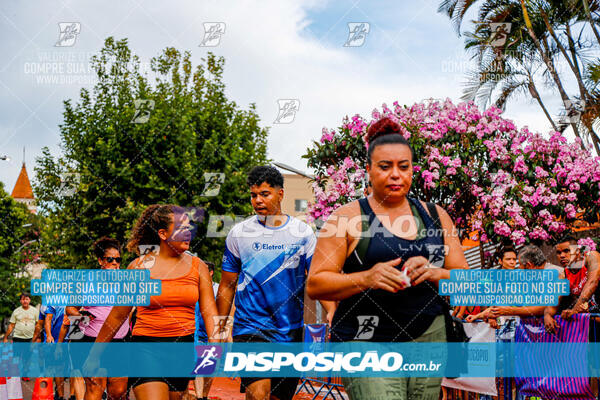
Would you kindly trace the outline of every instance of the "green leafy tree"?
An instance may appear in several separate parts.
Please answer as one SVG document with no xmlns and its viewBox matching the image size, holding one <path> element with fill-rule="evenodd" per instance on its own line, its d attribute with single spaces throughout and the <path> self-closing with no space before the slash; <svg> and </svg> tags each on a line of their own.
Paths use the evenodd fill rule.
<svg viewBox="0 0 600 400">
<path fill-rule="evenodd" d="M 3 184 L 0 182 L 0 320 L 4 317 L 8 317 L 15 307 L 19 305 L 19 295 L 24 289 L 28 289 L 28 278 L 22 274 L 24 265 L 21 261 L 21 252 L 28 229 L 26 225 L 29 224 L 30 214 L 24 205 L 16 202 L 5 192 Z"/>
<path fill-rule="evenodd" d="M 169 47 L 151 61 L 150 74 L 142 74 L 139 60 L 129 48 L 126 40 L 117 41 L 108 37 L 103 49 L 90 60 L 99 80 L 91 91 L 82 88 L 78 102 L 64 101 L 64 122 L 60 125 L 63 154 L 56 159 L 46 148 L 37 162 L 34 189 L 42 212 L 48 219 L 40 235 L 44 259 L 52 268 L 94 266 L 89 246 L 98 238 L 106 234 L 125 242 L 136 219 L 147 205 L 159 203 L 203 208 L 212 215 L 246 215 L 251 212 L 245 181 L 246 173 L 252 166 L 265 163 L 267 130 L 261 127 L 253 103 L 244 111 L 226 97 L 223 79 L 224 59 L 210 54 L 194 69 L 189 52 L 182 53 Z M 214 262 L 220 260 L 224 243 L 223 238 L 204 238 L 205 220 L 191 248 L 203 258 Z M 205 173 L 222 173 L 225 178 L 217 196 L 205 196 Z"/>
</svg>

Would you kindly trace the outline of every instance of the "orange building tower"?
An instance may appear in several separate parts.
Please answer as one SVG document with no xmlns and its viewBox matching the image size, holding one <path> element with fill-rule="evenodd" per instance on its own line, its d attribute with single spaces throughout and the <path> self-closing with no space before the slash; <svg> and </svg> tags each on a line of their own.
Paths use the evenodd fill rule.
<svg viewBox="0 0 600 400">
<path fill-rule="evenodd" d="M 26 168 L 25 162 L 23 160 L 23 164 L 19 175 L 11 195 L 15 201 L 22 203 L 26 205 L 30 212 L 35 214 L 37 211 L 35 204 L 35 199 L 33 193 L 32 187 L 30 182 Z"/>
</svg>

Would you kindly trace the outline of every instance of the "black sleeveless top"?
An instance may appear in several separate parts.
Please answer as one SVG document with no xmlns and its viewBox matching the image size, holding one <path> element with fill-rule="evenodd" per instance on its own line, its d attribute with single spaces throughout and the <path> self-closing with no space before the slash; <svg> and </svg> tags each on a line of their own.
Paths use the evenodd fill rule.
<svg viewBox="0 0 600 400">
<path fill-rule="evenodd" d="M 344 341 L 361 340 L 377 342 L 399 342 L 410 341 L 422 335 L 432 323 L 436 316 L 443 314 L 442 298 L 438 294 L 438 289 L 433 283 L 426 281 L 416 286 L 393 293 L 379 289 L 372 289 L 359 293 L 341 301 L 337 308 L 332 321 L 331 341 Z M 425 226 L 415 240 L 407 240 L 394 235 L 382 225 L 365 198 L 359 200 L 362 214 L 368 217 L 368 233 L 363 231 L 356 250 L 347 258 L 342 271 L 347 274 L 367 270 L 377 263 L 387 261 L 401 257 L 403 261 L 396 268 L 401 269 L 407 259 L 416 256 L 424 256 L 433 266 L 444 267 L 444 239 L 439 222 L 435 223 L 418 200 L 409 198 L 413 213 L 417 212 Z"/>
</svg>

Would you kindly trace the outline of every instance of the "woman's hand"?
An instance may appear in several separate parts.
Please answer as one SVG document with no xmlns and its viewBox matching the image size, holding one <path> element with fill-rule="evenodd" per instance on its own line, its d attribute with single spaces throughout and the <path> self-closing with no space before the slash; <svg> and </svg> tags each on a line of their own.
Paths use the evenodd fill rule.
<svg viewBox="0 0 600 400">
<path fill-rule="evenodd" d="M 432 266 L 426 258 L 421 256 L 416 256 L 408 259 L 404 265 L 403 270 L 409 278 L 412 285 L 417 285 L 425 281 L 428 281 L 437 283 L 440 279 L 444 279 L 447 273 L 445 269 Z"/>
<path fill-rule="evenodd" d="M 403 273 L 396 268 L 395 267 L 401 263 L 401 257 L 396 259 L 385 262 L 378 263 L 368 270 L 363 272 L 362 286 L 366 289 L 380 289 L 395 293 L 409 286 L 406 278 Z"/>
</svg>

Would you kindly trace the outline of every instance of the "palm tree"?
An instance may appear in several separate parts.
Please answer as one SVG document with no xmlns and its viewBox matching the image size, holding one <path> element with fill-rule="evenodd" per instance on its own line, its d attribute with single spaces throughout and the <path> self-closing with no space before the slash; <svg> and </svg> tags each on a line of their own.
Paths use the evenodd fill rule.
<svg viewBox="0 0 600 400">
<path fill-rule="evenodd" d="M 470 74 L 463 98 L 476 101 L 485 106 L 492 100 L 494 93 L 498 93 L 494 103 L 503 108 L 511 97 L 529 94 L 535 99 L 553 127 L 557 128 L 542 100 L 535 81 L 543 79 L 556 88 L 567 112 L 571 111 L 573 102 L 567 93 L 557 66 L 560 61 L 565 60 L 576 80 L 579 92 L 574 98 L 584 101 L 585 107 L 582 114 L 581 122 L 571 121 L 571 126 L 576 136 L 581 138 L 580 131 L 584 131 L 591 136 L 596 152 L 600 154 L 599 138 L 592 125 L 599 115 L 596 110 L 600 109 L 586 79 L 587 64 L 586 53 L 600 44 L 600 37 L 595 26 L 599 21 L 595 13 L 599 10 L 600 1 L 576 0 L 488 0 L 484 1 L 466 0 L 443 0 L 438 10 L 448 16 L 459 33 L 466 14 L 475 4 L 479 5 L 478 16 L 479 20 L 472 32 L 467 32 L 465 47 L 478 62 L 477 70 Z M 490 23 L 510 22 L 512 26 L 504 45 L 495 47 L 490 46 L 492 35 Z M 594 45 L 582 35 L 586 25 L 590 25 L 598 41 Z M 576 27 L 580 30 L 577 35 L 573 31 Z M 491 74 L 491 70 L 499 73 Z"/>
</svg>

